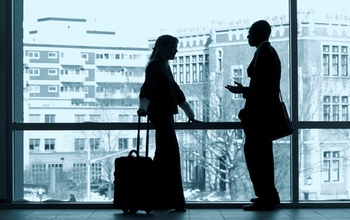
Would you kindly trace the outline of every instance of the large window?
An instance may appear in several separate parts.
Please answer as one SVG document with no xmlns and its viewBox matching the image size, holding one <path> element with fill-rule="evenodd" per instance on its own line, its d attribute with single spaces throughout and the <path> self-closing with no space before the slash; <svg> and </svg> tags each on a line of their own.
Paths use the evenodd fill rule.
<svg viewBox="0 0 350 220">
<path fill-rule="evenodd" d="M 186 118 L 181 109 L 175 124 L 180 147 L 183 184 L 187 202 L 247 202 L 254 194 L 244 161 L 243 147 L 245 138 L 237 114 L 244 106 L 244 97 L 229 93 L 224 87 L 237 81 L 247 86 L 250 80 L 246 72 L 256 49 L 248 45 L 247 36 L 250 25 L 256 20 L 265 19 L 273 26 L 270 41 L 280 57 L 282 70 L 281 93 L 293 120 L 294 135 L 274 142 L 276 186 L 283 202 L 348 200 L 350 188 L 348 156 L 350 152 L 349 129 L 349 36 L 348 13 L 345 9 L 347 0 L 319 1 L 276 0 L 261 1 L 257 0 L 236 1 L 218 0 L 213 4 L 204 4 L 200 0 L 160 1 L 121 1 L 107 0 L 103 2 L 95 0 L 63 0 L 55 1 L 26 0 L 14 2 L 15 33 L 13 62 L 15 70 L 4 85 L 14 85 L 14 94 L 6 94 L 7 105 L 13 119 L 8 126 L 14 134 L 13 143 L 15 168 L 13 200 L 32 199 L 24 190 L 28 185 L 44 189 L 43 200 L 49 199 L 66 200 L 72 192 L 79 202 L 112 202 L 111 194 L 102 200 L 95 190 L 104 183 L 113 184 L 114 158 L 127 155 L 135 143 L 137 125 L 135 116 L 139 103 L 139 92 L 144 79 L 145 67 L 157 37 L 162 34 L 172 34 L 180 39 L 175 61 L 170 63 L 175 79 L 183 90 L 198 119 L 205 122 L 197 125 L 184 123 Z M 152 158 L 155 148 L 154 130 L 150 132 L 150 155 Z M 159 10 L 162 5 L 171 5 L 171 17 L 168 10 Z M 143 129 L 141 147 L 143 154 L 145 141 Z M 252 10 L 252 6 L 265 10 Z M 135 16 L 142 19 L 126 19 Z M 10 61 L 6 66 L 13 68 Z"/>
<path fill-rule="evenodd" d="M 348 72 L 349 48 L 349 36 L 342 36 L 341 32 L 350 32 L 350 27 L 341 25 L 348 22 L 348 13 L 344 8 L 348 2 L 340 0 L 330 3 L 324 0 L 314 5 L 315 1 L 298 1 L 298 12 L 304 11 L 298 15 L 299 26 L 298 39 L 298 106 L 299 112 L 298 116 L 300 121 L 305 123 L 306 129 L 298 129 L 299 139 L 299 198 L 304 201 L 315 200 L 331 200 L 350 199 L 348 192 L 350 185 L 348 177 L 349 169 L 349 137 L 349 92 L 350 80 Z M 329 28 L 338 26 L 343 28 Z M 320 123 L 315 126 L 314 122 Z"/>
<path fill-rule="evenodd" d="M 350 129 L 302 129 L 299 133 L 302 142 L 300 143 L 299 147 L 301 154 L 299 166 L 299 172 L 300 200 L 328 200 L 349 199 L 347 190 L 349 186 L 348 174 L 350 168 L 348 163 L 349 157 L 349 139 Z M 313 137 L 313 141 L 309 141 L 311 136 Z"/>
</svg>

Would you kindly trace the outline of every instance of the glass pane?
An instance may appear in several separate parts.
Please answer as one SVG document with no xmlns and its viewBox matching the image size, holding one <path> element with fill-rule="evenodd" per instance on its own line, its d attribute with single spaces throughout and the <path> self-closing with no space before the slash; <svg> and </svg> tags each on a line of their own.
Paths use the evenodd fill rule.
<svg viewBox="0 0 350 220">
<path fill-rule="evenodd" d="M 348 24 L 349 16 L 347 11 L 349 2 L 344 0 L 326 1 L 328 0 L 314 1 L 311 0 L 307 1 L 298 1 L 298 47 L 299 53 L 298 57 L 299 97 L 299 121 L 349 121 L 349 85 L 350 87 L 349 62 L 349 40 L 350 28 Z"/>
<path fill-rule="evenodd" d="M 136 149 L 137 144 L 136 139 L 137 135 L 137 131 L 119 131 L 99 130 L 97 131 L 28 131 L 24 132 L 23 137 L 24 142 L 23 149 L 24 158 L 23 169 L 23 187 L 17 189 L 16 195 L 21 195 L 16 200 L 39 201 L 48 201 L 52 200 L 69 201 L 71 193 L 77 201 L 112 201 L 113 195 L 113 185 L 114 159 L 123 156 L 127 156 L 130 150 Z M 145 131 L 141 131 L 140 152 L 143 156 L 145 152 Z M 149 144 L 149 156 L 153 158 L 154 148 L 154 139 L 151 138 Z M 154 131 L 150 130 L 150 136 L 154 137 Z M 16 138 L 20 137 L 21 133 L 17 132 Z M 110 183 L 110 191 L 107 190 Z"/>
<path fill-rule="evenodd" d="M 246 37 L 251 24 L 257 20 L 264 19 L 270 22 L 272 29 L 270 41 L 279 54 L 282 65 L 282 77 L 281 86 L 284 100 L 289 107 L 289 29 L 288 0 L 273 0 L 265 1 L 249 0 L 242 2 L 219 0 L 209 5 L 199 0 L 190 1 L 180 0 L 176 2 L 155 0 L 151 4 L 145 0 L 123 1 L 106 0 L 102 3 L 95 0 L 60 0 L 54 1 L 24 0 L 23 79 L 23 118 L 16 118 L 15 122 L 47 123 L 70 122 L 76 123 L 89 122 L 137 122 L 136 114 L 139 90 L 144 80 L 144 69 L 154 41 L 160 34 L 171 34 L 179 38 L 180 42 L 175 60 L 170 63 L 175 79 L 183 90 L 198 119 L 206 122 L 227 121 L 238 121 L 237 114 L 244 104 L 243 96 L 230 94 L 223 86 L 237 81 L 248 86 L 249 80 L 246 70 L 254 55 L 255 48 L 249 47 Z M 34 184 L 47 183 L 41 199 L 50 199 L 67 200 L 71 191 L 78 201 L 96 201 L 102 198 L 91 197 L 93 178 L 111 182 L 108 167 L 112 168 L 110 159 L 107 168 L 98 163 L 87 167 L 88 153 L 96 151 L 98 157 L 101 151 L 104 156 L 125 154 L 135 145 L 133 131 L 109 131 L 114 137 L 112 150 L 102 142 L 108 135 L 108 131 L 60 131 L 24 131 L 23 141 L 24 175 L 23 182 L 25 186 L 22 198 L 38 201 L 35 192 L 41 188 Z M 235 131 L 208 131 L 195 135 L 188 131 L 178 132 L 181 149 L 182 167 L 186 201 L 248 201 L 253 194 L 241 152 L 242 142 L 231 136 Z M 276 183 L 282 200 L 290 200 L 290 195 L 289 166 L 289 152 L 290 144 L 287 139 L 275 143 Z M 179 122 L 188 121 L 182 110 L 175 118 Z M 266 10 L 247 10 L 252 5 Z M 198 168 L 198 154 L 204 156 Z M 163 10 L 163 5 L 171 5 L 171 10 Z M 199 141 L 198 137 L 206 139 L 205 145 Z M 216 170 L 217 167 L 226 170 L 222 173 Z M 66 190 L 62 195 L 55 192 Z M 215 153 L 220 150 L 220 159 Z M 109 195 L 102 200 L 111 199 Z M 216 138 L 222 145 L 217 145 Z M 187 145 L 193 141 L 195 145 Z M 236 163 L 237 167 L 230 167 Z"/>
<path fill-rule="evenodd" d="M 350 129 L 305 129 L 299 131 L 300 142 L 299 147 L 300 152 L 299 175 L 299 183 L 300 193 L 299 197 L 301 201 L 312 200 L 350 200 L 349 192 L 350 188 L 349 181 L 349 177 L 348 173 L 350 168 L 349 164 L 350 142 Z"/>
<path fill-rule="evenodd" d="M 24 131 L 24 149 L 23 186 L 17 189 L 16 195 L 23 195 L 16 199 L 37 202 L 51 200 L 69 201 L 71 194 L 78 201 L 112 201 L 113 195 L 113 185 L 114 159 L 121 156 L 127 156 L 129 151 L 136 148 L 136 131 L 111 131 L 102 130 L 98 131 Z M 242 130 L 182 130 L 176 132 L 179 142 L 184 192 L 186 200 L 196 202 L 249 201 L 254 194 L 245 163 L 243 150 L 244 134 Z M 275 179 L 276 185 L 282 201 L 290 201 L 290 143 L 287 139 L 274 142 L 275 166 Z M 149 156 L 153 158 L 155 146 L 154 131 L 150 130 Z M 141 156 L 145 151 L 145 130 L 140 133 L 141 141 Z M 109 183 L 111 188 L 108 192 Z"/>
<path fill-rule="evenodd" d="M 282 0 L 232 2 L 227 0 L 220 0 L 208 5 L 199 0 L 193 1 L 180 0 L 175 3 L 169 1 L 172 10 L 159 10 L 166 2 L 158 0 L 151 3 L 142 0 L 128 1 L 118 1 L 110 0 L 102 2 L 95 0 L 63 0 L 52 1 L 24 0 L 23 93 L 23 122 L 49 123 L 98 121 L 103 122 L 132 122 L 139 103 L 138 96 L 140 88 L 144 80 L 144 69 L 154 41 L 160 34 L 172 34 L 180 39 L 178 58 L 172 65 L 175 78 L 191 102 L 198 119 L 205 121 L 237 121 L 237 113 L 243 106 L 244 101 L 241 95 L 234 95 L 224 89 L 225 85 L 238 81 L 248 86 L 249 80 L 246 70 L 253 57 L 255 49 L 249 46 L 246 38 L 250 25 L 257 20 L 265 19 L 272 25 L 271 42 L 278 52 L 282 62 L 282 79 L 281 86 L 285 102 L 289 104 L 289 61 L 288 0 Z M 252 5 L 265 11 L 247 10 Z M 270 8 L 264 5 L 275 5 Z"/>
</svg>

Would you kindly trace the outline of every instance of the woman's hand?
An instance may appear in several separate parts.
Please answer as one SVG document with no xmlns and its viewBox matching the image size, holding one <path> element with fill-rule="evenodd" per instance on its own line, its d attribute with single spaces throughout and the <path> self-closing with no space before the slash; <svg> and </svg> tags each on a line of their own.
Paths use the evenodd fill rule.
<svg viewBox="0 0 350 220">
<path fill-rule="evenodd" d="M 143 109 L 140 108 L 140 110 L 139 108 L 137 112 L 138 116 L 146 116 L 147 114 L 147 112 Z"/>
<path fill-rule="evenodd" d="M 195 123 L 202 123 L 202 121 L 197 120 L 194 118 L 189 118 L 188 123 L 192 122 Z"/>
</svg>

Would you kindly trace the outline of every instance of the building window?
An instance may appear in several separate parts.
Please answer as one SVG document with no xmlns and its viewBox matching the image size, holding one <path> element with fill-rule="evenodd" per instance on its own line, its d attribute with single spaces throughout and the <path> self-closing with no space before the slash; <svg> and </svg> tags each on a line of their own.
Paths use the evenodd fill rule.
<svg viewBox="0 0 350 220">
<path fill-rule="evenodd" d="M 34 76 L 39 76 L 40 74 L 40 69 L 29 69 L 28 72 L 29 75 Z"/>
<path fill-rule="evenodd" d="M 58 90 L 57 86 L 48 86 L 48 92 L 57 92 Z"/>
<path fill-rule="evenodd" d="M 87 53 L 81 53 L 81 58 L 85 59 L 85 61 L 88 61 L 89 57 Z"/>
<path fill-rule="evenodd" d="M 173 62 L 173 63 L 177 63 L 177 57 L 174 57 Z"/>
<path fill-rule="evenodd" d="M 34 52 L 30 51 L 29 53 L 28 51 L 28 57 L 32 58 L 33 59 L 39 59 L 40 57 L 39 52 Z"/>
<path fill-rule="evenodd" d="M 40 149 L 40 139 L 29 139 L 29 150 L 35 151 L 39 151 Z"/>
<path fill-rule="evenodd" d="M 192 76 L 193 80 L 192 78 L 193 82 L 197 82 L 197 65 L 198 64 L 194 63 L 192 65 Z"/>
<path fill-rule="evenodd" d="M 177 65 L 173 65 L 173 77 L 176 82 L 177 80 Z"/>
<path fill-rule="evenodd" d="M 100 138 L 90 138 L 90 150 L 94 151 L 95 150 L 99 150 L 100 148 Z"/>
<path fill-rule="evenodd" d="M 332 75 L 335 76 L 339 76 L 339 55 L 332 55 Z"/>
<path fill-rule="evenodd" d="M 199 55 L 199 57 L 198 55 L 199 61 L 203 61 L 203 55 Z"/>
<path fill-rule="evenodd" d="M 58 70 L 56 69 L 48 69 L 48 75 L 58 75 Z"/>
<path fill-rule="evenodd" d="M 75 117 L 75 122 L 78 123 L 85 122 L 85 115 L 83 114 L 76 114 Z"/>
<path fill-rule="evenodd" d="M 233 77 L 233 82 L 230 84 L 234 84 L 234 82 L 237 82 L 242 84 L 243 80 L 243 65 L 238 65 L 240 66 L 233 66 L 231 70 Z M 241 99 L 243 98 L 242 94 L 233 94 L 234 99 Z"/>
<path fill-rule="evenodd" d="M 57 52 L 49 52 L 48 54 L 48 58 L 53 59 L 57 59 L 58 55 Z"/>
<path fill-rule="evenodd" d="M 190 64 L 186 64 L 186 82 L 189 83 L 190 83 Z"/>
<path fill-rule="evenodd" d="M 350 75 L 348 73 L 348 58 L 349 60 L 348 53 L 348 47 L 346 46 L 342 46 L 341 49 L 341 76 L 346 76 Z"/>
<path fill-rule="evenodd" d="M 185 58 L 186 62 L 190 62 L 190 56 L 186 56 Z"/>
<path fill-rule="evenodd" d="M 75 151 L 81 151 L 85 150 L 85 139 L 83 138 L 75 138 L 74 147 L 75 147 Z"/>
<path fill-rule="evenodd" d="M 87 167 L 86 163 L 73 163 L 73 179 L 79 183 L 85 182 L 86 181 Z"/>
<path fill-rule="evenodd" d="M 340 152 L 338 151 L 324 151 L 323 154 L 323 181 L 326 182 L 339 182 L 340 180 L 340 156 L 339 158 Z"/>
<path fill-rule="evenodd" d="M 217 59 L 216 66 L 216 72 L 222 72 L 223 70 L 222 59 L 223 61 L 223 54 L 222 49 L 218 49 L 216 52 Z M 209 59 L 209 56 L 208 59 L 206 54 L 206 61 L 210 60 Z"/>
<path fill-rule="evenodd" d="M 28 86 L 28 92 L 33 93 L 40 93 L 40 86 Z"/>
<path fill-rule="evenodd" d="M 202 82 L 203 82 L 203 64 L 201 63 L 199 63 L 199 81 Z"/>
<path fill-rule="evenodd" d="M 183 168 L 184 172 L 183 177 L 185 182 L 197 182 L 198 180 L 198 171 L 199 173 L 198 166 L 198 156 L 196 155 L 199 155 L 197 151 L 193 150 L 186 150 L 184 154 L 185 155 L 187 155 L 184 158 L 184 166 Z"/>
<path fill-rule="evenodd" d="M 32 182 L 36 184 L 41 183 L 45 183 L 49 180 L 47 180 L 47 175 L 46 164 L 42 163 L 35 163 L 31 165 L 31 174 L 33 178 Z"/>
<path fill-rule="evenodd" d="M 205 62 L 204 71 L 204 75 L 207 76 L 209 75 L 209 62 Z"/>
<path fill-rule="evenodd" d="M 326 121 L 348 121 L 348 117 L 349 113 L 348 108 L 348 97 L 346 96 L 324 96 L 323 101 L 323 120 Z"/>
<path fill-rule="evenodd" d="M 45 151 L 54 151 L 55 149 L 55 139 L 45 139 Z"/>
<path fill-rule="evenodd" d="M 342 96 L 341 105 L 342 105 L 341 114 L 341 121 L 348 121 L 349 119 L 349 110 L 348 97 L 346 96 Z"/>
<path fill-rule="evenodd" d="M 197 56 L 196 55 L 192 55 L 192 62 L 197 62 Z"/>
<path fill-rule="evenodd" d="M 335 76 L 333 77 L 342 76 L 348 76 L 348 47 L 346 46 L 336 46 L 324 45 L 323 48 L 323 76 Z M 331 52 L 330 48 L 332 48 Z"/>
<path fill-rule="evenodd" d="M 48 164 L 49 173 L 50 179 L 52 179 L 52 175 L 55 174 L 56 181 L 58 182 L 62 182 L 64 180 L 63 171 L 63 164 Z M 51 172 L 54 170 L 55 170 L 55 172 Z"/>
<path fill-rule="evenodd" d="M 45 123 L 55 123 L 55 115 L 53 114 L 46 114 L 45 117 Z"/>
<path fill-rule="evenodd" d="M 333 96 L 332 99 L 333 104 L 332 108 L 333 116 L 332 120 L 335 121 L 339 121 L 339 96 Z"/>
<path fill-rule="evenodd" d="M 180 80 L 179 78 L 180 83 L 183 83 L 184 82 L 184 78 L 183 65 L 179 65 L 179 71 L 180 71 L 179 76 Z"/>
<path fill-rule="evenodd" d="M 179 63 L 183 63 L 184 59 L 182 55 L 180 58 L 179 56 Z"/>
<path fill-rule="evenodd" d="M 118 141 L 118 149 L 122 150 L 124 149 L 128 149 L 128 139 L 126 138 L 119 138 Z"/>
<path fill-rule="evenodd" d="M 129 115 L 125 114 L 120 114 L 118 115 L 119 121 L 120 122 L 128 122 L 129 120 Z"/>
<path fill-rule="evenodd" d="M 323 101 L 324 105 L 323 103 L 323 120 L 326 121 L 330 121 L 330 96 L 324 96 Z"/>
<path fill-rule="evenodd" d="M 99 114 L 90 114 L 89 117 L 90 117 L 90 121 L 95 122 L 99 122 L 101 117 L 101 115 Z"/>
<path fill-rule="evenodd" d="M 99 163 L 92 163 L 91 166 L 91 180 L 97 179 L 101 179 L 102 175 L 102 165 Z"/>
<path fill-rule="evenodd" d="M 329 60 L 329 54 L 324 54 L 323 57 L 323 74 L 324 76 L 328 76 L 330 75 Z"/>
<path fill-rule="evenodd" d="M 104 55 L 102 54 L 96 54 L 96 59 L 103 59 L 104 57 Z"/>
<path fill-rule="evenodd" d="M 29 114 L 29 122 L 33 123 L 37 123 L 40 122 L 40 114 Z"/>
<path fill-rule="evenodd" d="M 136 115 L 134 115 L 133 114 L 132 119 L 133 117 L 132 122 L 138 122 L 138 117 L 140 116 Z"/>
<path fill-rule="evenodd" d="M 55 115 L 48 114 L 44 116 L 45 118 L 45 123 L 55 123 Z"/>
</svg>

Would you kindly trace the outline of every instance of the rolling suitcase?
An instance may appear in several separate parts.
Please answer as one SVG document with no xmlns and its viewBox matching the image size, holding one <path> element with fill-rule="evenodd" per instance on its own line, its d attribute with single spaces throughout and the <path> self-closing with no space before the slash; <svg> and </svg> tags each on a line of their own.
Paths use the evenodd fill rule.
<svg viewBox="0 0 350 220">
<path fill-rule="evenodd" d="M 153 169 L 153 160 L 148 156 L 149 140 L 149 120 L 147 115 L 146 147 L 146 157 L 140 156 L 140 115 L 138 118 L 137 148 L 136 150 L 131 150 L 128 155 L 128 156 L 116 158 L 115 161 L 114 184 L 114 198 L 113 205 L 115 209 L 121 209 L 125 213 L 135 213 L 139 210 L 143 210 L 147 213 L 151 212 L 152 201 L 151 203 L 152 193 Z"/>
</svg>

